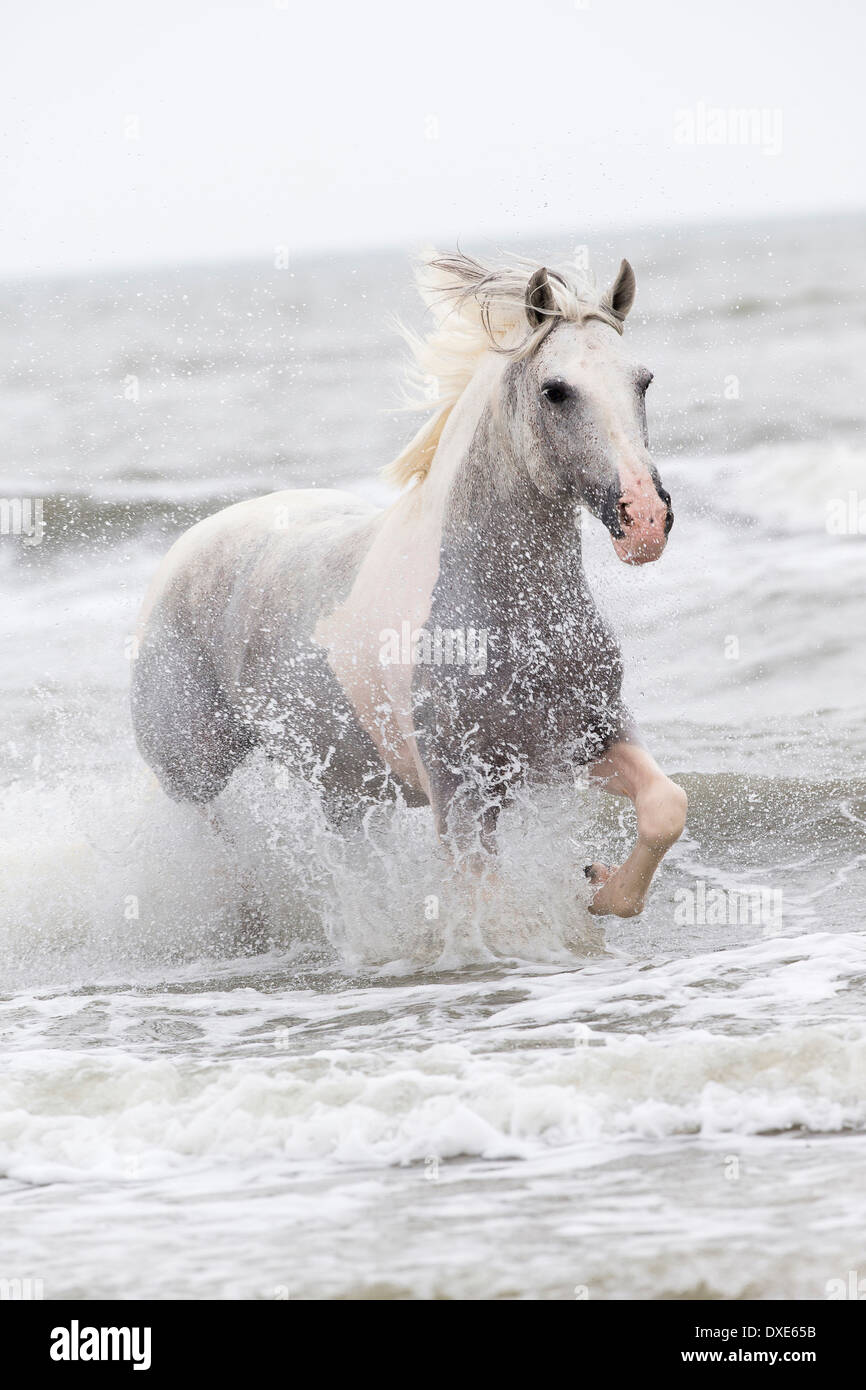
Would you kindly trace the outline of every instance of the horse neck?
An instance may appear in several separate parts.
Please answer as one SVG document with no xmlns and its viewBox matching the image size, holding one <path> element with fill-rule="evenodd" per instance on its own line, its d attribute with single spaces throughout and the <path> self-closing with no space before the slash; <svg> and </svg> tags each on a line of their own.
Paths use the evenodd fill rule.
<svg viewBox="0 0 866 1390">
<path fill-rule="evenodd" d="M 424 489 L 429 489 L 428 500 L 441 515 L 441 565 L 475 589 L 495 589 L 498 602 L 528 609 L 575 598 L 583 591 L 580 536 L 573 500 L 543 496 L 516 459 L 491 404 L 490 373 L 478 391 L 470 387 L 452 411 Z"/>
</svg>

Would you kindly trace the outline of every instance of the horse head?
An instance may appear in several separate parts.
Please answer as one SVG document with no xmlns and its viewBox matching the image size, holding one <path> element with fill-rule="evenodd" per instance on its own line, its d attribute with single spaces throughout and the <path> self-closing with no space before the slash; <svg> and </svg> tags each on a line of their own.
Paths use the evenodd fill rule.
<svg viewBox="0 0 866 1390">
<path fill-rule="evenodd" d="M 600 519 L 611 534 L 616 553 L 622 561 L 636 566 L 660 558 L 673 522 L 671 500 L 650 457 L 645 398 L 653 373 L 622 349 L 622 324 L 634 301 L 635 277 L 630 265 L 624 260 L 612 288 L 594 304 L 578 300 L 563 277 L 540 266 L 526 283 L 525 310 L 531 335 L 501 376 L 500 412 L 515 445 L 511 455 L 526 469 L 533 484 L 546 496 L 568 495 Z"/>
</svg>

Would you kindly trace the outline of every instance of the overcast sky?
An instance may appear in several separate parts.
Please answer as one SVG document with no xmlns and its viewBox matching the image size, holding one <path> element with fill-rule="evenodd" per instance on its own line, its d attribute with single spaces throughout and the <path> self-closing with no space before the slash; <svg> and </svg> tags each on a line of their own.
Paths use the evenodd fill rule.
<svg viewBox="0 0 866 1390">
<path fill-rule="evenodd" d="M 599 225 L 723 218 L 866 205 L 863 104 L 866 3 L 850 0 L 819 6 L 802 0 L 729 0 L 713 7 L 686 0 L 454 0 L 415 4 L 400 0 L 256 0 L 233 5 L 192 0 L 81 0 L 12 0 L 16 12 L 5 19 L 0 77 L 2 197 L 1 274 L 252 256 L 346 247 L 521 235 L 541 231 L 583 237 Z M 747 144 L 738 113 L 760 113 Z"/>
</svg>

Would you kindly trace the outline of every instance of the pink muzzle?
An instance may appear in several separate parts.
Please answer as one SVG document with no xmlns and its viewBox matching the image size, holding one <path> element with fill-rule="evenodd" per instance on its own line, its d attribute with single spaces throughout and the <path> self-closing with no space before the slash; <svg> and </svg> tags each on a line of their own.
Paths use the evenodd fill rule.
<svg viewBox="0 0 866 1390">
<path fill-rule="evenodd" d="M 661 497 L 649 473 L 643 469 L 640 474 L 631 476 L 621 494 L 618 505 L 618 520 L 623 534 L 621 538 L 613 538 L 613 546 L 620 560 L 628 564 L 639 565 L 657 560 L 664 550 L 672 518 L 669 502 Z"/>
</svg>

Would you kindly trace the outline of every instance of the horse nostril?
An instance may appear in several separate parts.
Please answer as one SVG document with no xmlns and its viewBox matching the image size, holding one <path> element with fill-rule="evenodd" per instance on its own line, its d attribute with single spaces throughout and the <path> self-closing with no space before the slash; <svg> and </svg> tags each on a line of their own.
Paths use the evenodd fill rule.
<svg viewBox="0 0 866 1390">
<path fill-rule="evenodd" d="M 632 524 L 632 520 L 629 513 L 628 504 L 625 500 L 620 500 L 617 508 L 618 516 L 621 526 L 625 527 Z"/>
<path fill-rule="evenodd" d="M 664 487 L 658 486 L 657 491 L 660 498 L 664 504 L 666 509 L 666 517 L 664 529 L 665 537 L 669 534 L 673 524 L 674 516 L 671 504 L 671 499 L 670 495 Z"/>
</svg>

